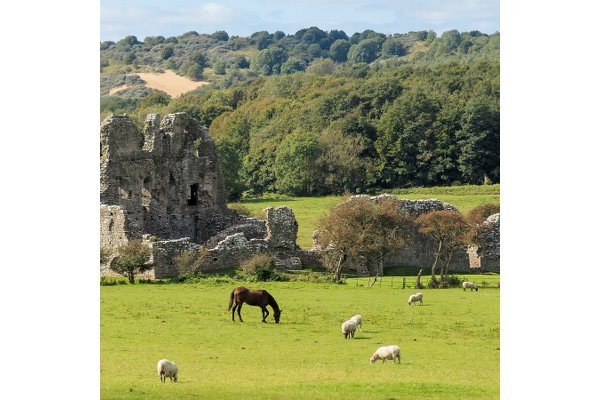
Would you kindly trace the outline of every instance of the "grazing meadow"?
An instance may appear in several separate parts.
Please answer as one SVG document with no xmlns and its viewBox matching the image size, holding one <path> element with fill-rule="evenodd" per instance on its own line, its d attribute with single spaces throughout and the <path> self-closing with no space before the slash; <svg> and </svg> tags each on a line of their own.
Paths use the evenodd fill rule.
<svg viewBox="0 0 600 400">
<path fill-rule="evenodd" d="M 308 282 L 246 282 L 224 276 L 201 279 L 196 283 L 128 284 L 101 287 L 101 399 L 218 399 L 243 398 L 282 399 L 498 399 L 500 389 L 500 366 L 499 275 L 470 275 L 469 279 L 476 282 L 494 282 L 476 292 L 462 289 L 423 289 L 425 305 L 407 305 L 407 299 L 416 289 L 403 289 L 385 277 L 383 283 L 369 288 L 365 280 L 348 278 L 345 285 Z M 231 291 L 240 284 L 252 289 L 264 288 L 274 296 L 282 310 L 281 324 L 275 324 L 271 313 L 266 323 L 261 323 L 261 308 L 244 305 L 241 312 L 245 323 L 233 322 L 227 308 Z M 397 344 L 401 350 L 401 366 L 390 362 L 370 364 L 368 359 L 379 346 Z M 173 361 L 179 366 L 179 382 L 161 383 L 156 370 L 157 361 L 163 357 Z M 363 314 L 364 330 L 351 339 L 344 340 L 340 325 L 354 314 Z"/>
</svg>

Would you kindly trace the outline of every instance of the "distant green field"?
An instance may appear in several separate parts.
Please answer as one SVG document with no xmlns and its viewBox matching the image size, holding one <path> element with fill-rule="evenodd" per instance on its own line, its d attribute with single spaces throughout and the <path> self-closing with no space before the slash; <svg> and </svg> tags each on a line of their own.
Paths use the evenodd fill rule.
<svg viewBox="0 0 600 400">
<path fill-rule="evenodd" d="M 100 379 L 102 399 L 345 399 L 499 399 L 499 342 L 499 289 L 487 288 L 474 292 L 452 289 L 440 290 L 424 289 L 424 306 L 407 306 L 407 298 L 414 290 L 383 285 L 370 288 L 350 281 L 345 285 L 298 282 L 249 283 L 223 278 L 198 284 L 139 284 L 101 287 L 101 362 Z M 260 309 L 245 305 L 242 310 L 245 323 L 233 322 L 227 308 L 231 289 L 242 284 L 248 287 L 266 289 L 275 297 L 283 311 L 280 324 L 274 324 L 271 314 L 266 324 L 260 323 Z M 401 348 L 402 364 L 369 364 L 369 358 L 377 347 L 396 343 Z M 177 362 L 180 372 L 178 383 L 160 383 L 155 364 L 161 357 Z M 341 322 L 360 312 L 364 318 L 364 331 L 345 341 L 340 329 Z"/>
<path fill-rule="evenodd" d="M 285 199 L 260 199 L 244 201 L 236 204 L 242 204 L 250 210 L 256 217 L 264 218 L 262 210 L 269 206 L 275 207 L 285 205 L 289 206 L 293 210 L 299 225 L 298 232 L 298 243 L 301 248 L 312 248 L 312 234 L 316 227 L 317 222 L 320 216 L 325 213 L 334 205 L 341 201 L 342 196 L 311 197 L 289 197 L 281 196 Z M 462 213 L 466 215 L 469 211 L 480 204 L 500 202 L 500 190 L 499 185 L 484 185 L 479 186 L 440 187 L 428 188 L 396 189 L 389 192 L 397 194 L 399 198 L 414 200 L 435 198 L 453 205 Z"/>
</svg>

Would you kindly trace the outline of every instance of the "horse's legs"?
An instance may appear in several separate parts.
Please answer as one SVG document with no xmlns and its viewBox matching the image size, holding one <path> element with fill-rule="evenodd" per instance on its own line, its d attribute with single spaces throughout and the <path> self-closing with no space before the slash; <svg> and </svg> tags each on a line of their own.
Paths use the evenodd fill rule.
<svg viewBox="0 0 600 400">
<path fill-rule="evenodd" d="M 234 305 L 232 309 L 232 321 L 235 321 L 234 315 L 235 317 L 235 312 L 238 306 L 239 305 L 235 304 Z"/>
<path fill-rule="evenodd" d="M 243 322 L 241 315 L 241 310 L 243 303 L 240 303 L 238 306 L 237 311 L 240 322 Z"/>
<path fill-rule="evenodd" d="M 262 312 L 263 317 L 262 322 L 266 322 L 266 318 L 268 317 L 269 313 L 268 308 L 267 310 L 266 306 L 263 306 L 262 308 L 261 306 Z"/>
</svg>

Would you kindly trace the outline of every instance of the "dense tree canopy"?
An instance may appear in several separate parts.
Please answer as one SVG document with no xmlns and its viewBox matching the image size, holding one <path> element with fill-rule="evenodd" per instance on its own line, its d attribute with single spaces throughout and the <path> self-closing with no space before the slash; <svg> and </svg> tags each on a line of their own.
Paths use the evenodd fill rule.
<svg viewBox="0 0 600 400">
<path fill-rule="evenodd" d="M 280 48 L 267 48 L 269 49 L 262 50 L 253 58 L 249 66 L 261 74 L 265 75 L 280 74 L 282 66 L 287 59 L 287 55 L 285 51 Z"/>
<path fill-rule="evenodd" d="M 209 35 L 192 32 L 174 38 L 147 38 L 148 43 L 161 42 L 151 46 L 128 37 L 116 43 L 101 43 L 103 67 L 114 70 L 127 54 L 135 55 L 134 63 L 159 66 L 171 65 L 180 73 L 200 80 L 207 65 L 212 65 L 217 82 L 175 99 L 157 95 L 145 100 L 106 96 L 101 99 L 102 114 L 125 112 L 142 128 L 146 113 L 187 112 L 208 127 L 217 145 L 227 188 L 231 197 L 274 191 L 297 194 L 321 194 L 368 191 L 396 187 L 446 185 L 500 181 L 499 33 L 488 35 L 477 32 L 448 31 L 440 36 L 425 31 L 386 35 L 369 30 L 349 36 L 342 31 L 325 31 L 311 26 L 293 34 L 258 32 L 247 38 L 234 36 L 227 39 L 219 32 Z M 122 73 L 120 79 L 102 79 L 110 85 L 103 93 L 136 75 Z"/>
</svg>

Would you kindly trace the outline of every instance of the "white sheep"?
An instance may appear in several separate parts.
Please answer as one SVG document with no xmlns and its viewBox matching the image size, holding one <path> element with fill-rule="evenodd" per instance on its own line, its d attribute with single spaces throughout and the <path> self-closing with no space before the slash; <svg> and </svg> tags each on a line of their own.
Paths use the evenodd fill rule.
<svg viewBox="0 0 600 400">
<path fill-rule="evenodd" d="M 410 295 L 408 299 L 408 305 L 412 305 L 410 304 L 415 303 L 420 300 L 420 304 L 423 305 L 423 294 L 421 293 L 415 293 L 417 294 Z"/>
<path fill-rule="evenodd" d="M 470 288 L 472 292 L 474 288 L 477 292 L 478 291 L 478 287 L 475 283 L 471 282 L 466 282 L 466 281 L 462 283 L 463 291 L 467 290 L 466 289 L 466 288 Z"/>
<path fill-rule="evenodd" d="M 345 338 L 347 339 L 349 335 L 351 335 L 353 339 L 357 326 L 356 322 L 352 320 L 349 320 L 344 322 L 341 326 L 342 332 L 343 333 Z"/>
<path fill-rule="evenodd" d="M 384 364 L 386 360 L 393 360 L 393 364 L 397 358 L 399 364 L 401 363 L 400 358 L 400 348 L 394 344 L 389 346 L 379 347 L 373 354 L 370 359 L 370 363 L 372 364 L 377 361 L 381 359 Z"/>
<path fill-rule="evenodd" d="M 357 323 L 357 328 L 360 328 L 360 331 L 362 331 L 363 322 L 363 318 L 362 315 L 355 315 L 349 319 Z"/>
<path fill-rule="evenodd" d="M 168 378 L 172 381 L 177 382 L 178 376 L 178 369 L 175 363 L 165 359 L 158 360 L 157 366 L 158 374 L 162 382 L 166 382 L 166 378 Z"/>
</svg>

